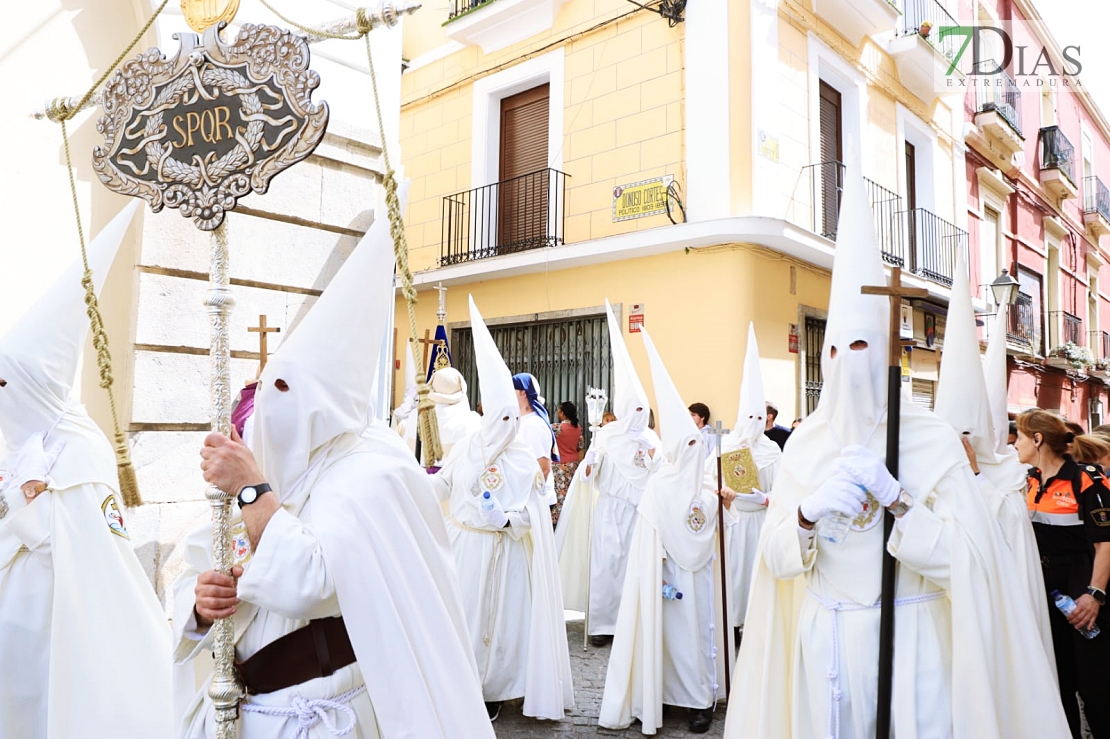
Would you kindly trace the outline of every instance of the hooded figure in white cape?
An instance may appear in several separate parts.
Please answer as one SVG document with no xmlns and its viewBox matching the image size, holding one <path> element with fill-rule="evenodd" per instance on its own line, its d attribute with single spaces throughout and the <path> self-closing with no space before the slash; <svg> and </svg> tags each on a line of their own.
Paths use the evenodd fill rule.
<svg viewBox="0 0 1110 739">
<path fill-rule="evenodd" d="M 766 516 L 767 492 L 771 490 L 782 452 L 778 445 L 764 434 L 766 405 L 759 360 L 759 351 L 753 324 L 750 323 L 736 425 L 721 441 L 721 457 L 743 449 L 749 449 L 758 474 L 759 486 L 750 493 L 738 493 L 726 509 L 725 529 L 727 560 L 727 573 L 729 581 L 728 604 L 731 619 L 735 625 L 743 625 L 758 541 Z M 711 491 L 716 491 L 718 482 L 716 453 L 711 448 L 706 462 L 705 485 Z"/>
<path fill-rule="evenodd" d="M 575 706 L 561 592 L 549 508 L 542 501 L 545 483 L 534 453 L 517 436 L 520 412 L 509 369 L 502 358 L 472 298 L 470 308 L 483 414 L 479 429 L 456 444 L 433 479 L 439 496 L 448 503 L 448 529 L 469 629 L 469 640 L 474 650 L 490 717 L 495 719 L 502 701 L 524 697 L 523 714 L 556 721 Z"/>
<path fill-rule="evenodd" d="M 453 445 L 479 428 L 481 424 L 481 418 L 470 406 L 467 383 L 460 372 L 452 367 L 444 367 L 433 372 L 430 382 L 430 398 L 434 403 L 440 441 L 443 453 L 440 462 L 447 457 Z"/>
<path fill-rule="evenodd" d="M 233 513 L 233 557 L 242 574 L 237 583 L 238 603 L 232 616 L 237 663 L 264 656 L 283 669 L 269 671 L 273 684 L 252 691 L 240 708 L 239 736 L 243 739 L 321 739 L 342 734 L 352 739 L 494 737 L 485 713 L 441 512 L 427 476 L 381 423 L 366 424 L 379 413 L 372 406 L 372 393 L 393 290 L 393 255 L 387 219 L 379 217 L 298 327 L 270 359 L 260 379 L 248 452 L 238 442 L 213 434 L 205 442 L 206 478 L 232 493 L 259 482 L 224 479 L 223 459 L 247 457 L 273 490 Z M 187 568 L 177 581 L 174 620 L 177 661 L 186 661 L 212 646 L 214 630 L 198 624 L 197 577 L 212 575 L 210 527 L 204 527 L 187 538 L 185 557 Z M 204 684 L 185 718 L 181 737 L 215 737 L 214 710 Z M 246 526 L 241 517 L 250 506 L 272 507 L 280 502 L 259 533 Z M 340 629 L 347 637 L 356 661 L 345 664 L 332 639 Z M 291 676 L 296 664 L 312 666 L 314 674 L 290 686 Z M 297 649 L 275 641 L 293 633 L 312 636 Z M 329 634 L 327 654 L 312 646 L 323 633 Z M 360 338 L 356 341 L 335 342 L 339 328 Z"/>
<path fill-rule="evenodd" d="M 598 430 L 568 489 L 556 532 L 564 599 L 567 608 L 586 612 L 586 632 L 600 641 L 614 634 L 636 513 L 655 462 L 659 438 L 648 426 L 650 407 L 624 341 L 621 327 L 607 299 L 606 304 L 614 377 L 613 408 L 617 419 Z"/>
<path fill-rule="evenodd" d="M 1013 554 L 1012 568 L 1018 576 L 1019 585 L 1033 615 L 1054 674 L 1055 666 L 1040 557 L 1026 503 L 1028 468 L 1018 460 L 1017 452 L 1006 444 L 1008 421 L 1005 409 L 1006 377 L 1006 309 L 1000 307 L 989 345 L 985 365 L 980 353 L 974 313 L 971 301 L 966 261 L 961 252 L 958 258 L 946 326 L 943 352 L 934 412 L 952 426 L 971 448 L 979 470 L 977 478 L 982 488 L 990 513 L 998 522 Z M 996 414 L 987 385 L 995 385 L 1003 401 Z"/>
<path fill-rule="evenodd" d="M 418 402 L 414 370 L 419 367 L 419 363 L 415 360 L 413 345 L 410 339 L 405 350 L 403 375 L 405 379 L 405 384 L 401 404 L 393 410 L 390 423 L 391 427 L 404 441 L 411 451 L 415 453 L 418 422 L 417 407 Z"/>
<path fill-rule="evenodd" d="M 974 477 L 956 433 L 933 413 L 907 402 L 901 406 L 900 480 L 892 480 L 882 461 L 885 452 L 889 305 L 885 297 L 860 295 L 861 286 L 886 284 L 861 176 L 849 172 L 843 196 L 822 365 L 825 383 L 818 408 L 794 434 L 783 456 L 760 542 L 748 613 L 729 704 L 725 735 L 730 739 L 812 739 L 820 736 L 871 739 L 875 732 L 883 528 L 881 507 L 890 505 L 898 518 L 886 549 L 897 559 L 892 718 L 892 735 L 899 738 L 1014 739 L 1067 736 L 1067 725 L 1058 701 L 1042 699 L 1056 694 L 1051 669 L 1040 645 L 1038 630 L 1014 571 L 1012 557 Z M 827 526 L 837 514 L 849 518 L 848 533 L 837 536 Z"/>
<path fill-rule="evenodd" d="M 704 442 L 645 328 L 641 331 L 649 357 L 663 434 L 663 451 L 639 504 L 599 718 L 600 726 L 616 729 L 628 727 L 634 718 L 641 720 L 643 734 L 653 736 L 662 725 L 663 704 L 691 708 L 690 729 L 696 733 L 708 731 L 716 699 L 724 697 L 722 686 L 726 651 L 717 642 L 718 635 L 732 632 L 721 623 L 719 569 L 713 566 L 718 548 L 717 525 L 718 503 L 715 491 L 704 487 Z M 682 595 L 673 599 L 663 598 L 663 585 L 674 586 Z"/>
<path fill-rule="evenodd" d="M 0 739 L 70 739 L 74 737 L 145 737 L 165 739 L 173 735 L 169 629 L 152 587 L 132 549 L 124 519 L 114 451 L 102 431 L 70 396 L 89 325 L 81 285 L 82 266 L 79 261 L 63 275 L 0 341 L 0 430 L 7 445 L 7 475 L 0 493 L 0 663 L 5 669 L 0 689 Z M 89 265 L 98 294 L 139 204 L 133 201 L 105 227 L 88 248 Z M 28 502 L 21 487 L 31 481 L 45 483 L 46 489 Z"/>
</svg>

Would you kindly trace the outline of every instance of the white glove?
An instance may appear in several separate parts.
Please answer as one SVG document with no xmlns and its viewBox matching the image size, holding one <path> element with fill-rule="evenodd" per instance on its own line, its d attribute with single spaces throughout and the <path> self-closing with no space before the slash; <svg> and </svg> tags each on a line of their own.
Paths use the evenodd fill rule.
<svg viewBox="0 0 1110 739">
<path fill-rule="evenodd" d="M 863 512 L 863 505 L 866 500 L 866 492 L 845 475 L 838 473 L 824 482 L 808 497 L 799 506 L 800 513 L 808 521 L 815 522 L 831 514 L 837 513 L 853 518 Z"/>
<path fill-rule="evenodd" d="M 480 516 L 484 523 L 494 528 L 503 528 L 510 519 L 495 496 L 491 492 L 489 500 L 494 506 L 488 509 L 481 505 L 486 502 L 484 496 L 479 499 L 480 502 L 479 509 Z"/>
<path fill-rule="evenodd" d="M 599 455 L 595 449 L 591 445 L 591 447 L 586 453 L 583 460 L 583 463 L 588 466 L 592 466 L 597 463 L 599 459 Z"/>
<path fill-rule="evenodd" d="M 868 490 L 884 508 L 897 501 L 902 486 L 887 470 L 884 460 L 866 447 L 855 445 L 845 447 L 837 463 L 837 469 Z"/>
<path fill-rule="evenodd" d="M 753 488 L 752 493 L 748 494 L 742 494 L 744 493 L 737 494 L 737 499 L 742 499 L 760 505 L 766 505 L 768 501 L 768 496 L 758 489 Z"/>
</svg>

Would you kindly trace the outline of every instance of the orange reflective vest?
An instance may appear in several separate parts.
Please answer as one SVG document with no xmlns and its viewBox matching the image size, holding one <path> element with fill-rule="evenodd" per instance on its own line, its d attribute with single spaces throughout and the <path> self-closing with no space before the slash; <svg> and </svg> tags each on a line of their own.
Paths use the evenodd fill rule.
<svg viewBox="0 0 1110 739">
<path fill-rule="evenodd" d="M 1030 476 L 1027 494 L 1027 506 L 1033 522 L 1057 525 L 1082 525 L 1079 513 L 1078 495 L 1092 486 L 1095 479 L 1103 479 L 1096 467 L 1079 463 L 1079 473 L 1076 478 L 1070 479 L 1057 477 L 1050 481 L 1047 487 L 1042 491 L 1040 481 L 1034 476 Z"/>
</svg>

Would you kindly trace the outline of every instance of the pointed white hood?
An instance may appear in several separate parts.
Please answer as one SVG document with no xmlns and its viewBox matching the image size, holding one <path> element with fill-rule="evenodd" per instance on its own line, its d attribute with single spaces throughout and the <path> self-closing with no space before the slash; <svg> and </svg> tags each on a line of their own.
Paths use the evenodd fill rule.
<svg viewBox="0 0 1110 739">
<path fill-rule="evenodd" d="M 619 432 L 633 436 L 638 436 L 647 428 L 650 410 L 647 396 L 639 379 L 624 340 L 620 323 L 616 319 L 609 301 L 605 300 L 613 364 L 614 386 L 612 390 L 613 402 L 613 411 L 617 418 L 615 425 Z"/>
<path fill-rule="evenodd" d="M 118 485 L 114 454 L 106 438 L 80 405 L 70 399 L 80 356 L 90 329 L 82 285 L 83 265 L 79 259 L 66 269 L 48 291 L 25 313 L 0 341 L 0 378 L 7 384 L 0 388 L 0 430 L 10 453 L 15 453 L 34 435 L 44 433 L 46 449 L 64 441 L 68 451 L 57 462 L 51 472 L 56 484 L 63 487 L 81 482 L 102 482 L 115 489 Z M 95 290 L 98 296 L 140 203 L 133 200 L 100 232 L 86 250 Z M 78 448 L 90 450 L 89 454 L 76 453 Z"/>
<path fill-rule="evenodd" d="M 504 361 L 471 295 L 469 301 L 475 358 L 479 379 L 480 400 L 483 412 L 480 432 L 484 462 L 487 466 L 513 441 L 519 427 L 520 409 L 510 370 Z"/>
<path fill-rule="evenodd" d="M 994 434 L 993 443 L 996 453 L 1005 455 L 1009 451 L 1007 442 L 1009 429 L 1008 410 L 1008 386 L 1006 341 L 1008 306 L 999 306 L 995 321 L 995 325 L 990 337 L 984 363 L 985 382 Z"/>
<path fill-rule="evenodd" d="M 394 255 L 387 217 L 376 217 L 372 226 L 305 317 L 270 358 L 262 374 L 255 402 L 256 406 L 251 447 L 267 481 L 275 487 L 284 503 L 298 510 L 310 492 L 294 485 L 308 468 L 314 453 L 344 434 L 359 435 L 377 414 L 373 398 L 377 362 L 389 320 L 388 307 L 393 298 Z M 402 187 L 401 200 L 404 207 L 406 185 Z M 340 333 L 346 337 L 342 342 L 335 339 Z"/>
<path fill-rule="evenodd" d="M 862 179 L 858 172 L 849 171 L 846 177 L 839 219 L 822 365 L 824 381 L 819 406 L 833 436 L 839 445 L 866 444 L 885 416 L 890 306 L 886 296 L 861 295 L 861 287 L 887 284 L 881 260 L 880 251 Z M 850 347 L 858 342 L 866 342 L 866 348 L 854 350 Z"/>
<path fill-rule="evenodd" d="M 736 422 L 729 436 L 741 445 L 752 446 L 764 435 L 765 430 L 766 402 L 760 366 L 759 350 L 753 322 L 749 324 L 748 339 L 744 364 Z"/>
<path fill-rule="evenodd" d="M 934 411 L 962 436 L 968 437 L 979 460 L 987 463 L 995 461 L 995 439 L 974 314 L 971 298 L 966 258 L 961 251 L 957 258 L 946 327 L 941 365 Z"/>
<path fill-rule="evenodd" d="M 716 508 L 711 497 L 703 490 L 702 481 L 704 473 L 704 438 L 692 418 L 645 327 L 641 332 L 649 359 L 660 423 L 665 460 L 650 477 L 640 511 L 660 533 L 666 553 L 680 566 L 691 571 L 700 570 L 712 559 L 716 532 Z"/>
</svg>

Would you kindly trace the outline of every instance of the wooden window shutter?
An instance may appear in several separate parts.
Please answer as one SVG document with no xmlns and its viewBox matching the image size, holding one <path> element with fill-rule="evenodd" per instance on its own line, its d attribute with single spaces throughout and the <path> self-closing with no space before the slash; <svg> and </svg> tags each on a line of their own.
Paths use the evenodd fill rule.
<svg viewBox="0 0 1110 739">
<path fill-rule="evenodd" d="M 815 206 L 820 214 L 821 234 L 829 238 L 835 238 L 838 220 L 841 186 L 841 168 L 838 163 L 843 161 L 842 150 L 842 134 L 841 93 L 821 80 L 820 85 L 819 126 L 820 164 L 818 175 L 820 179 L 820 194 L 821 202 Z"/>
<path fill-rule="evenodd" d="M 548 171 L 549 113 L 549 84 L 544 84 L 504 99 L 501 103 L 501 131 L 498 196 L 499 226 L 496 253 L 514 252 L 546 245 L 549 235 L 548 205 L 550 198 L 551 177 Z"/>
</svg>

